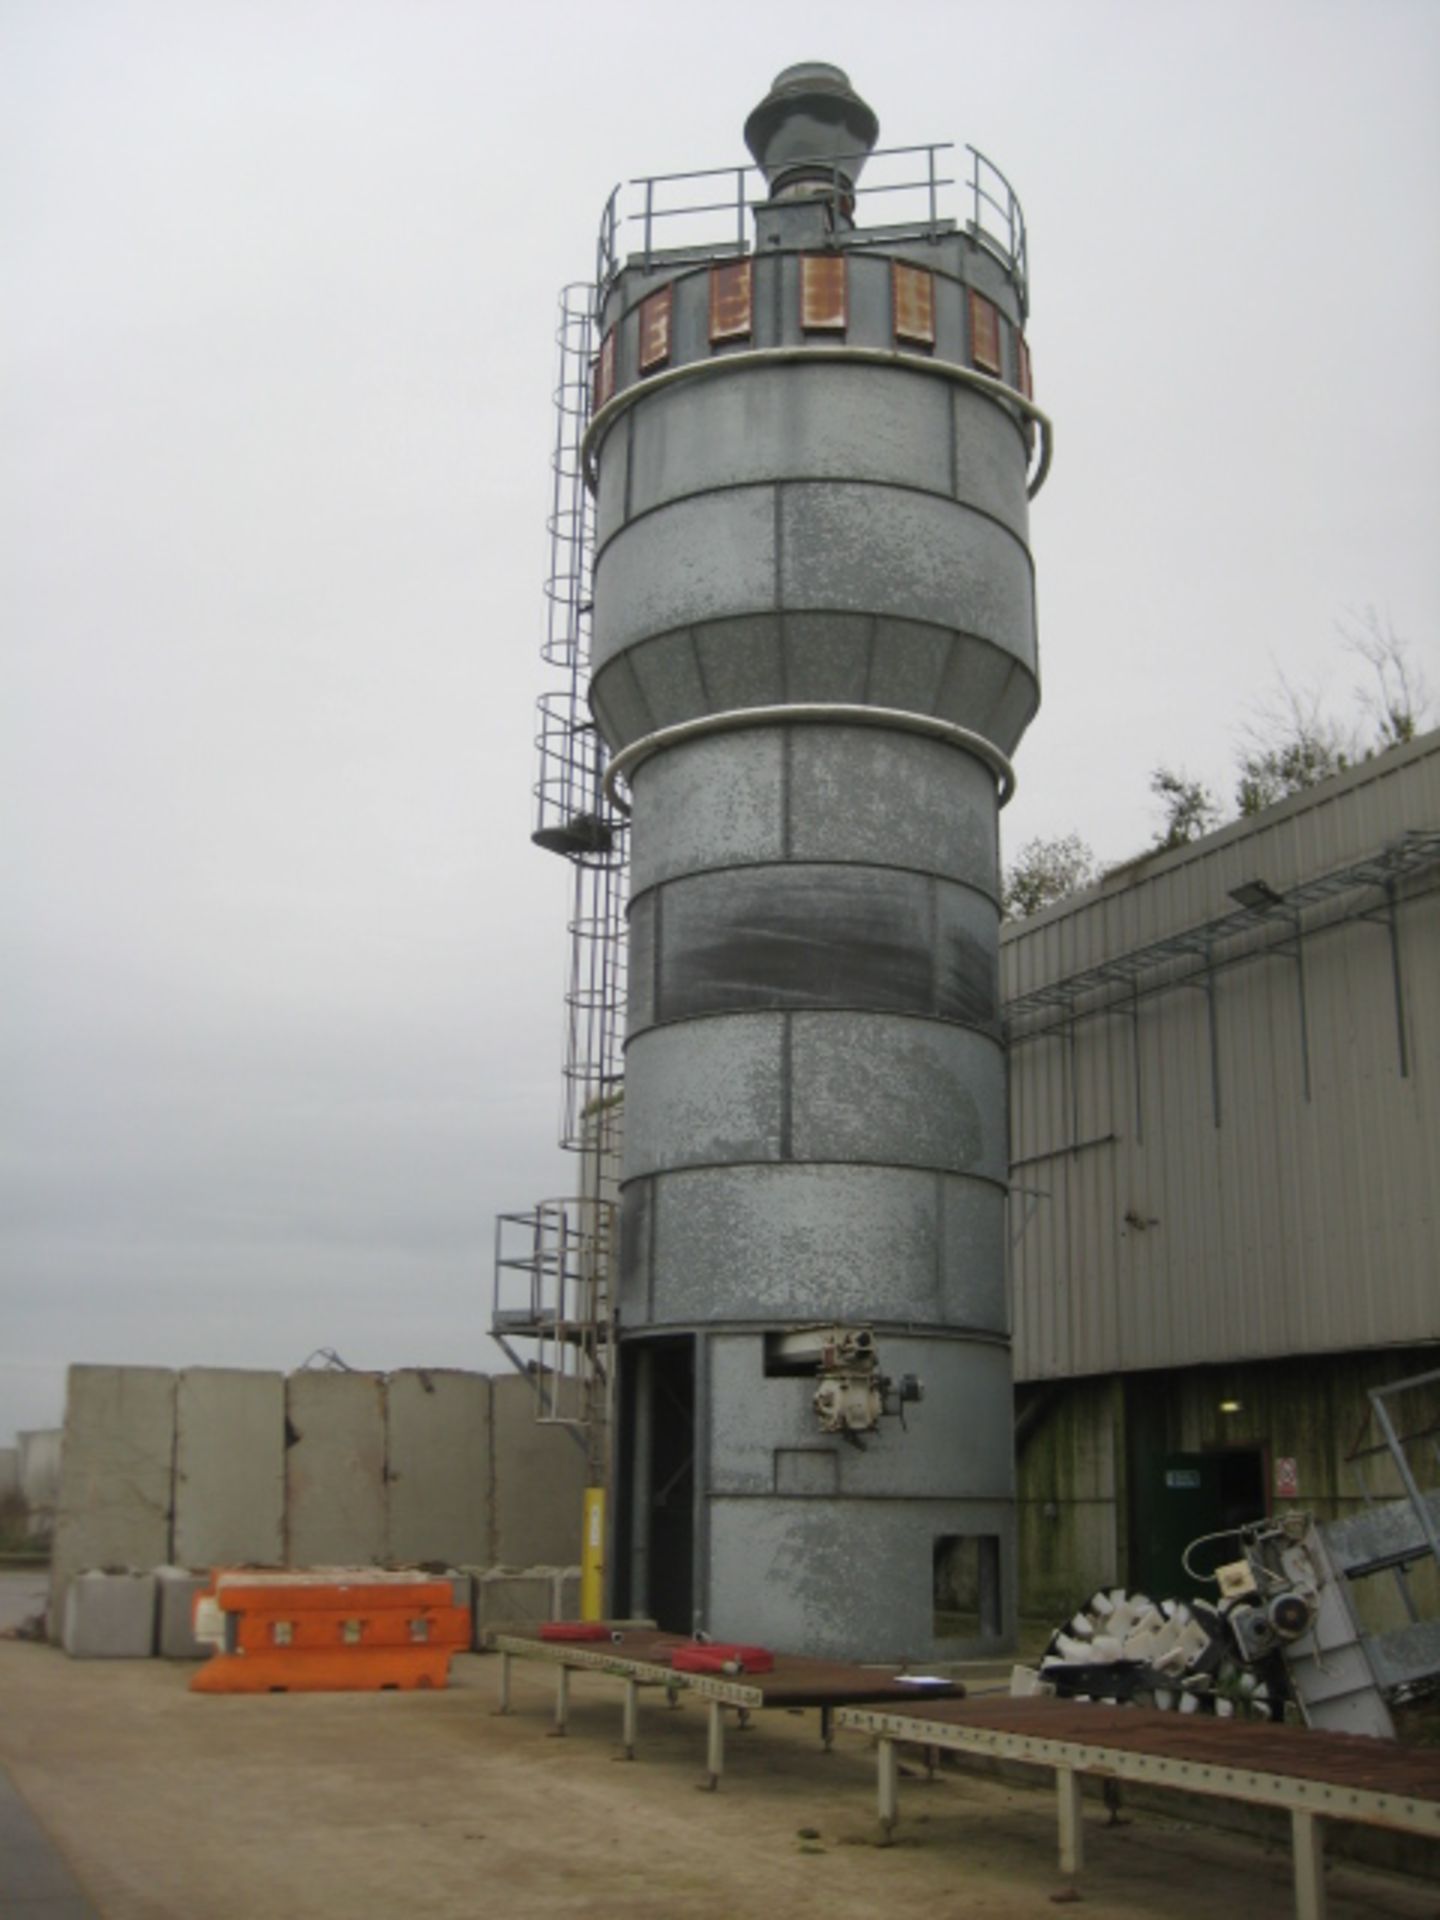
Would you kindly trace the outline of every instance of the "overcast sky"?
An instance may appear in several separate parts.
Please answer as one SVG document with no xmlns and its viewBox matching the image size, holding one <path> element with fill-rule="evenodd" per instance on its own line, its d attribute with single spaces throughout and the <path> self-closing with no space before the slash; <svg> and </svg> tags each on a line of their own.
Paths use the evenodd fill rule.
<svg viewBox="0 0 1440 1920">
<path fill-rule="evenodd" d="M 881 117 L 883 142 L 971 141 L 1010 175 L 1029 218 L 1037 395 L 1056 420 L 1056 468 L 1033 513 L 1045 707 L 1023 746 L 1005 843 L 1073 829 L 1117 859 L 1154 833 L 1147 771 L 1165 757 L 1224 785 L 1239 723 L 1279 670 L 1346 703 L 1356 672 L 1332 632 L 1344 609 L 1376 603 L 1440 681 L 1440 7 L 1431 0 L 832 5 L 461 5 L 442 0 L 7 0 L 0 12 L 0 221 L 3 978 L 0 982 L 0 1432 L 58 1421 L 68 1360 L 292 1366 L 325 1344 L 356 1365 L 492 1364 L 487 1327 L 493 1215 L 572 1185 L 556 1138 L 567 872 L 528 844 L 556 289 L 591 272 L 598 208 L 616 179 L 742 159 L 741 122 L 781 66 L 808 57 L 841 63 Z"/>
</svg>

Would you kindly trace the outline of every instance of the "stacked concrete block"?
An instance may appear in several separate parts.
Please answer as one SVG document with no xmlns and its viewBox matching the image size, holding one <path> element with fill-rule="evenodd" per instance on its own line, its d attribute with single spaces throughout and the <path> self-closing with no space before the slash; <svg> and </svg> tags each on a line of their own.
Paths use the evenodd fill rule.
<svg viewBox="0 0 1440 1920">
<path fill-rule="evenodd" d="M 552 1617 L 555 1621 L 575 1622 L 581 1619 L 581 1573 L 578 1567 L 557 1569 L 554 1576 L 554 1599 Z"/>
<path fill-rule="evenodd" d="M 151 1568 L 171 1559 L 171 1510 L 174 1451 L 175 1375 L 168 1369 L 74 1365 L 68 1372 L 66 1421 L 51 1568 L 51 1634 L 59 1638 L 69 1583 L 82 1570 L 97 1568 Z"/>
<path fill-rule="evenodd" d="M 498 1567 L 480 1571 L 475 1584 L 475 1620 L 477 1641 L 485 1631 L 529 1631 L 555 1618 L 555 1581 L 553 1568 L 540 1567 L 523 1570 Z"/>
<path fill-rule="evenodd" d="M 284 1552 L 284 1379 L 277 1373 L 234 1369 L 192 1368 L 180 1374 L 176 1402 L 175 1488 L 173 1560 L 186 1567 L 282 1563 Z"/>
<path fill-rule="evenodd" d="M 285 1532 L 287 1564 L 298 1567 L 357 1566 L 383 1563 L 388 1549 L 387 1437 L 386 1384 L 382 1375 L 354 1372 L 302 1371 L 291 1376 L 285 1386 Z"/>
<path fill-rule="evenodd" d="M 495 1562 L 492 1522 L 491 1382 L 486 1376 L 445 1369 L 406 1369 L 388 1377 L 389 1559 L 395 1565 L 485 1566 Z"/>
<path fill-rule="evenodd" d="M 529 1381 L 517 1374 L 493 1381 L 495 1518 L 493 1562 L 520 1568 L 573 1564 L 580 1548 L 583 1524 L 583 1499 L 587 1475 L 586 1458 L 571 1429 L 537 1422 L 534 1389 Z"/>
<path fill-rule="evenodd" d="M 21 1430 L 17 1435 L 19 1490 L 28 1512 L 31 1533 L 44 1536 L 52 1535 L 59 1494 L 61 1454 L 63 1429 Z"/>
<path fill-rule="evenodd" d="M 157 1580 L 152 1573 L 88 1571 L 79 1573 L 69 1583 L 64 1600 L 62 1644 L 66 1653 L 77 1658 L 149 1658 L 155 1651 Z"/>
<path fill-rule="evenodd" d="M 164 1565 L 155 1571 L 157 1592 L 157 1646 L 160 1657 L 170 1659 L 196 1659 L 208 1657 L 213 1648 L 195 1638 L 193 1616 L 195 1596 L 211 1583 L 209 1572 Z"/>
<path fill-rule="evenodd" d="M 478 1645 L 485 1631 L 529 1631 L 544 1623 L 556 1621 L 577 1621 L 580 1617 L 580 1569 L 537 1566 L 522 1570 L 500 1567 L 475 1571 L 474 1588 L 476 1639 Z"/>
</svg>

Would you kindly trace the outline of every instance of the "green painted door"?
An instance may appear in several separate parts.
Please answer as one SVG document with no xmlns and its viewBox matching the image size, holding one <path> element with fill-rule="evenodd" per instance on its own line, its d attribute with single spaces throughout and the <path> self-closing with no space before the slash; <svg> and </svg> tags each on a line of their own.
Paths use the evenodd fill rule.
<svg viewBox="0 0 1440 1920">
<path fill-rule="evenodd" d="M 1213 1597 L 1216 1589 L 1207 1581 L 1194 1579 L 1185 1572 L 1181 1559 L 1187 1547 L 1202 1536 L 1218 1531 L 1224 1525 L 1221 1492 L 1221 1456 L 1214 1453 L 1156 1453 L 1132 1462 L 1133 1524 L 1130 1583 L 1154 1599 Z M 1212 1572 L 1216 1564 L 1234 1557 L 1234 1541 L 1217 1541 L 1193 1554 L 1191 1563 L 1202 1573 Z"/>
</svg>

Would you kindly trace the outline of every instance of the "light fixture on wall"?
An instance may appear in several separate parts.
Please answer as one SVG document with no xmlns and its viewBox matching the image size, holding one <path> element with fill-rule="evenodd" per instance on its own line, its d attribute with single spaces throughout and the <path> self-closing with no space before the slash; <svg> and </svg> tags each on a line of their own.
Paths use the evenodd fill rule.
<svg viewBox="0 0 1440 1920">
<path fill-rule="evenodd" d="M 1254 911 L 1268 911 L 1284 904 L 1283 896 L 1263 879 L 1253 879 L 1229 890 L 1230 896 L 1241 907 Z"/>
<path fill-rule="evenodd" d="M 1219 1410 L 1222 1414 L 1231 1415 L 1243 1411 L 1243 1404 L 1239 1399 L 1227 1398 L 1219 1401 Z"/>
</svg>

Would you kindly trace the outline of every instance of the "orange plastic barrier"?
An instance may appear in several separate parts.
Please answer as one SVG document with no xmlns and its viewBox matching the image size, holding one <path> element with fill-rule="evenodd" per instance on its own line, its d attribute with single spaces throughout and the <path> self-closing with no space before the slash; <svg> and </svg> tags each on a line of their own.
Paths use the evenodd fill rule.
<svg viewBox="0 0 1440 1920">
<path fill-rule="evenodd" d="M 450 1655 L 471 1645 L 469 1608 L 455 1605 L 453 1582 L 422 1575 L 400 1580 L 393 1575 L 265 1573 L 248 1570 L 217 1570 L 207 1591 L 196 1598 L 196 1608 L 210 1601 L 225 1618 L 225 1647 L 194 1674 L 190 1690 L 208 1693 L 409 1689 L 447 1686 Z"/>
</svg>

